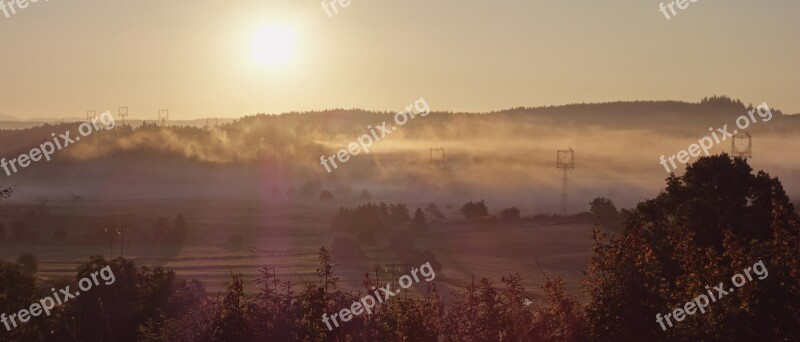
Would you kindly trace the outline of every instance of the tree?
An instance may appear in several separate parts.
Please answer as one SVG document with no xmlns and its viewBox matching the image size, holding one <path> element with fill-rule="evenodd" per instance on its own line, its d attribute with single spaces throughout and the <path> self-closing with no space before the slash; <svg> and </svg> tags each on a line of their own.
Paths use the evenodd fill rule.
<svg viewBox="0 0 800 342">
<path fill-rule="evenodd" d="M 520 219 L 520 211 L 517 207 L 512 207 L 502 210 L 500 214 L 501 218 L 502 219 L 506 221 L 516 221 Z"/>
<path fill-rule="evenodd" d="M 313 197 L 317 193 L 323 190 L 323 185 L 321 179 L 313 179 L 307 181 L 301 185 L 301 186 L 296 193 L 302 197 Z"/>
<path fill-rule="evenodd" d="M 178 279 L 172 271 L 167 271 L 161 268 L 137 267 L 132 261 L 121 258 L 108 261 L 101 256 L 96 256 L 80 266 L 72 284 L 83 278 L 99 280 L 99 284 L 84 292 L 64 304 L 63 314 L 59 315 L 55 327 L 63 327 L 59 335 L 63 336 L 62 340 L 71 340 L 67 336 L 80 336 L 83 341 L 138 341 L 137 330 L 150 319 L 159 318 L 170 320 L 186 314 L 190 307 L 197 307 L 206 296 L 204 288 L 197 283 Z M 108 271 L 101 271 L 107 267 Z"/>
<path fill-rule="evenodd" d="M 181 242 L 187 238 L 189 230 L 187 222 L 183 214 L 182 213 L 178 213 L 173 223 L 173 229 L 175 240 Z"/>
<path fill-rule="evenodd" d="M 23 270 L 19 264 L 0 261 L 0 299 L 0 313 L 6 313 L 6 315 L 17 312 L 22 308 L 30 307 L 31 303 L 35 303 L 41 298 L 36 286 L 36 280 L 33 275 Z M 41 331 L 37 331 L 38 325 L 43 323 L 39 320 L 32 320 L 29 322 L 18 326 L 9 331 L 0 323 L 0 330 L 2 328 L 3 340 L 14 341 L 40 341 L 44 339 Z"/>
<path fill-rule="evenodd" d="M 320 267 L 317 271 L 317 274 L 320 281 L 324 283 L 323 287 L 326 293 L 327 293 L 329 287 L 335 288 L 339 279 L 340 278 L 333 275 L 332 269 L 334 265 L 331 264 L 332 260 L 330 250 L 323 246 L 317 251 L 318 260 Z"/>
<path fill-rule="evenodd" d="M 215 324 L 212 329 L 212 341 L 219 341 L 244 342 L 252 341 L 252 333 L 249 324 L 247 324 L 248 308 L 251 304 L 244 293 L 242 275 L 232 275 L 232 279 L 230 283 L 226 294 L 213 320 Z"/>
<path fill-rule="evenodd" d="M 598 197 L 590 202 L 590 211 L 593 216 L 593 223 L 606 229 L 614 231 L 620 231 L 622 226 L 622 220 L 621 215 L 611 200 L 602 197 Z"/>
<path fill-rule="evenodd" d="M 420 235 L 428 231 L 428 225 L 427 225 L 425 216 L 421 208 L 417 208 L 417 209 L 412 220 L 412 229 L 416 235 Z"/>
<path fill-rule="evenodd" d="M 437 203 L 429 203 L 426 207 L 426 211 L 432 215 L 437 219 L 444 219 L 445 217 L 436 204 Z"/>
<path fill-rule="evenodd" d="M 391 221 L 396 224 L 406 222 L 411 219 L 409 212 L 405 204 L 397 204 L 395 205 L 391 205 L 390 208 Z"/>
<path fill-rule="evenodd" d="M 372 198 L 372 196 L 370 192 L 366 189 L 364 189 L 361 193 L 359 197 L 359 199 L 364 200 L 368 200 Z"/>
<path fill-rule="evenodd" d="M 484 199 L 479 202 L 467 202 L 463 207 L 462 205 L 461 211 L 467 220 L 477 220 L 482 219 L 488 217 L 488 209 L 484 203 Z"/>
<path fill-rule="evenodd" d="M 745 159 L 732 159 L 724 154 L 719 156 L 702 157 L 695 163 L 688 166 L 683 176 L 671 175 L 667 180 L 667 186 L 656 198 L 639 203 L 625 219 L 622 235 L 611 237 L 595 229 L 595 247 L 588 266 L 587 291 L 590 298 L 586 311 L 589 340 L 620 340 L 635 336 L 640 340 L 793 340 L 800 329 L 800 320 L 796 319 L 800 303 L 800 255 L 800 221 L 779 180 L 761 171 L 754 174 Z M 705 292 L 704 286 L 725 283 L 725 290 L 731 283 L 731 276 L 761 261 L 769 271 L 769 277 L 754 279 L 738 290 L 712 303 L 713 313 L 691 316 L 680 322 L 681 328 L 662 329 L 654 320 L 654 313 L 662 313 Z"/>
</svg>

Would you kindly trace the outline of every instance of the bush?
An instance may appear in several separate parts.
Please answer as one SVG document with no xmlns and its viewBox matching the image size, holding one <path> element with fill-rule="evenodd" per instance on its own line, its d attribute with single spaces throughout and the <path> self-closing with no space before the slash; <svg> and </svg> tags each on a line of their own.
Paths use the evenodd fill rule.
<svg viewBox="0 0 800 342">
<path fill-rule="evenodd" d="M 327 190 L 325 190 L 321 192 L 319 198 L 321 200 L 333 200 L 334 198 L 333 194 L 329 191 Z"/>
<path fill-rule="evenodd" d="M 502 220 L 507 221 L 515 221 L 520 219 L 520 211 L 517 207 L 513 207 L 502 210 L 500 214 Z"/>
</svg>

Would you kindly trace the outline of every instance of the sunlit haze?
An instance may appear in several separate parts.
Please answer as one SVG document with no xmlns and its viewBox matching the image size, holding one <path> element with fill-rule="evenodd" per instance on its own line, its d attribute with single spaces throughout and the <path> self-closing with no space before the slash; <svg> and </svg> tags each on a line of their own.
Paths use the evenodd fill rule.
<svg viewBox="0 0 800 342">
<path fill-rule="evenodd" d="M 166 1 L 78 0 L 37 3 L 0 22 L 3 67 L 0 79 L 0 113 L 23 119 L 39 117 L 81 117 L 87 109 L 105 110 L 128 105 L 131 117 L 154 118 L 159 108 L 169 108 L 173 120 L 213 116 L 234 117 L 251 114 L 334 108 L 359 108 L 388 111 L 424 94 L 437 108 L 458 111 L 487 111 L 512 107 L 624 100 L 653 100 L 668 99 L 696 101 L 707 95 L 723 94 L 749 102 L 766 101 L 788 113 L 800 112 L 800 100 L 793 89 L 800 77 L 796 63 L 800 48 L 800 32 L 795 16 L 800 12 L 800 2 L 788 0 L 771 1 L 769 5 L 748 1 L 700 1 L 668 21 L 658 10 L 658 2 L 515 1 L 499 3 L 482 1 L 434 1 L 354 2 L 329 19 L 317 1 Z"/>
</svg>

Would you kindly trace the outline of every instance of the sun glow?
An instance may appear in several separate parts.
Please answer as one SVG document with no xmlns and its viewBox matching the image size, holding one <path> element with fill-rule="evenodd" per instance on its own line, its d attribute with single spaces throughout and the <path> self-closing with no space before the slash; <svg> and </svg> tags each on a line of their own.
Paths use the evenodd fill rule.
<svg viewBox="0 0 800 342">
<path fill-rule="evenodd" d="M 278 66 L 285 65 L 291 62 L 295 53 L 295 36 L 293 31 L 287 27 L 273 26 L 269 26 L 260 28 L 253 37 L 251 45 L 251 55 L 253 59 L 259 63 L 274 66 Z"/>
</svg>

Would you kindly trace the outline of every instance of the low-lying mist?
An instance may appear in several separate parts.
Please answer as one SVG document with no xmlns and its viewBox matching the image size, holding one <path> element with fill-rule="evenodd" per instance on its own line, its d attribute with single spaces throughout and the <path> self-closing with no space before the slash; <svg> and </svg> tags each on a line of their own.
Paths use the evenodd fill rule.
<svg viewBox="0 0 800 342">
<path fill-rule="evenodd" d="M 290 187 L 298 189 L 311 180 L 319 182 L 319 189 L 332 190 L 337 199 L 355 199 L 366 188 L 378 199 L 422 203 L 432 201 L 459 205 L 468 200 L 485 199 L 493 211 L 514 205 L 527 214 L 559 211 L 562 176 L 555 167 L 556 150 L 574 148 L 576 168 L 568 174 L 570 212 L 586 210 L 591 199 L 600 196 L 611 198 L 620 207 L 629 207 L 643 199 L 656 196 L 668 174 L 658 158 L 675 154 L 709 134 L 709 127 L 735 127 L 735 118 L 748 110 L 735 100 L 691 104 L 675 102 L 641 102 L 538 108 L 519 108 L 496 113 L 476 114 L 435 112 L 425 117 L 417 117 L 370 147 L 370 153 L 354 156 L 328 173 L 320 163 L 320 157 L 333 155 L 383 121 L 393 125 L 393 113 L 373 113 L 351 110 L 252 116 L 213 128 L 144 125 L 136 127 L 124 126 L 97 133 L 56 153 L 54 161 L 36 163 L 7 178 L 6 185 L 18 185 L 18 201 L 40 197 L 59 198 L 78 193 L 84 198 L 213 197 L 250 197 L 267 198 L 286 193 Z M 776 110 L 770 121 L 754 123 L 748 131 L 753 137 L 751 165 L 780 178 L 790 195 L 800 192 L 800 162 L 785 157 L 800 146 L 793 133 L 800 125 L 800 120 Z M 8 160 L 47 140 L 51 132 L 76 131 L 76 123 L 0 132 L 0 153 Z M 710 150 L 714 154 L 732 151 L 730 137 Z M 431 148 L 445 148 L 444 158 Z M 676 172 L 683 173 L 682 164 Z"/>
</svg>

